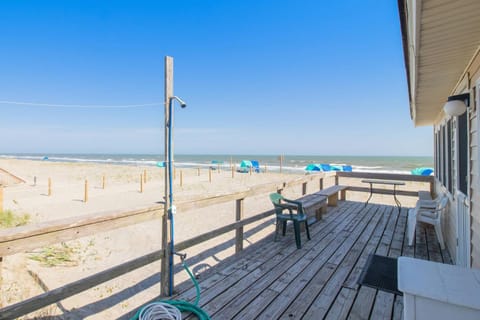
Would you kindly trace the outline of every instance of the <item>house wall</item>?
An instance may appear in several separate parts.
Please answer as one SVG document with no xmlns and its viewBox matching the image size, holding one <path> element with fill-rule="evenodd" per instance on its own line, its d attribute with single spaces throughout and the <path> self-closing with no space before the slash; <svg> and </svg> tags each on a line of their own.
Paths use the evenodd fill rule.
<svg viewBox="0 0 480 320">
<path fill-rule="evenodd" d="M 478 49 L 476 53 L 472 58 L 462 77 L 459 80 L 451 94 L 456 94 L 470 92 L 469 125 L 469 151 L 470 155 L 469 170 L 469 179 L 470 183 L 468 193 L 470 201 L 470 230 L 471 266 L 475 268 L 480 268 L 480 190 L 479 133 L 479 123 L 480 77 L 480 55 Z M 444 218 L 443 224 L 446 244 L 453 258 L 455 259 L 456 253 L 456 230 L 457 224 L 455 189 L 451 196 L 450 209 Z M 445 124 L 448 119 L 444 118 L 438 121 L 435 126 L 435 130 L 439 130 Z M 441 182 L 437 180 L 436 192 L 445 192 L 446 188 L 442 186 Z M 457 177 L 458 175 L 455 167 L 448 169 L 452 171 L 452 176 Z M 452 179 L 455 187 L 457 184 L 456 178 Z M 455 148 L 451 148 L 453 153 Z"/>
<path fill-rule="evenodd" d="M 479 122 L 479 97 L 478 92 L 480 92 L 480 74 L 477 69 L 472 82 L 476 87 L 473 96 L 474 103 L 470 121 L 470 151 L 471 155 L 470 159 L 470 209 L 471 217 L 470 222 L 471 226 L 470 230 L 471 234 L 471 266 L 475 268 L 480 268 L 480 182 L 479 141 L 478 120 Z M 480 63 L 480 57 L 477 57 L 477 67 Z"/>
</svg>

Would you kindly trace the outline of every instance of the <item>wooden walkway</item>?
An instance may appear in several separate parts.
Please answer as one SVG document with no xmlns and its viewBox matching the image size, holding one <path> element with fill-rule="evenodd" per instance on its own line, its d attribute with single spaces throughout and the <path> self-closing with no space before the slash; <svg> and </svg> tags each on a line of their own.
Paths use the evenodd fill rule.
<svg viewBox="0 0 480 320">
<path fill-rule="evenodd" d="M 408 209 L 404 208 L 399 212 L 397 207 L 373 204 L 364 207 L 363 203 L 342 200 L 337 207 L 329 209 L 323 220 L 312 225 L 310 230 L 312 238 L 309 242 L 302 232 L 302 249 L 297 251 L 291 226 L 285 237 L 279 236 L 277 242 L 273 242 L 273 235 L 251 246 L 241 253 L 224 261 L 200 276 L 201 296 L 200 305 L 214 319 L 402 319 L 403 305 L 402 297 L 394 294 L 359 285 L 358 280 L 369 254 L 373 253 L 392 257 L 407 256 L 447 263 L 452 263 L 448 252 L 440 250 L 433 228 L 417 227 L 415 247 L 408 247 L 406 236 L 406 218 Z M 189 281 L 176 287 L 180 294 L 174 299 L 194 300 L 196 292 Z"/>
</svg>

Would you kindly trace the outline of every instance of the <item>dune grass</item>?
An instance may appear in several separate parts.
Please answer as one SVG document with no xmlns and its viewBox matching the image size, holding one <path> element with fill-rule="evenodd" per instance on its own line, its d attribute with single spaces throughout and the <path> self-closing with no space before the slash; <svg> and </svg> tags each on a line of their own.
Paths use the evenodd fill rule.
<svg viewBox="0 0 480 320">
<path fill-rule="evenodd" d="M 37 249 L 32 252 L 28 255 L 29 259 L 39 262 L 43 267 L 74 267 L 85 263 L 87 260 L 92 259 L 96 260 L 100 258 L 96 249 L 95 248 L 95 242 L 93 238 L 86 243 L 83 243 L 79 241 L 61 242 L 61 243 Z"/>
<path fill-rule="evenodd" d="M 2 210 L 4 211 L 0 211 L 0 228 L 9 228 L 21 226 L 27 224 L 30 220 L 30 215 L 28 214 L 15 214 L 13 211 L 9 210 Z"/>
<path fill-rule="evenodd" d="M 76 246 L 71 246 L 63 242 L 59 245 L 45 247 L 29 255 L 29 259 L 39 262 L 43 266 L 49 267 L 60 266 L 77 266 L 79 263 L 79 250 Z"/>
</svg>

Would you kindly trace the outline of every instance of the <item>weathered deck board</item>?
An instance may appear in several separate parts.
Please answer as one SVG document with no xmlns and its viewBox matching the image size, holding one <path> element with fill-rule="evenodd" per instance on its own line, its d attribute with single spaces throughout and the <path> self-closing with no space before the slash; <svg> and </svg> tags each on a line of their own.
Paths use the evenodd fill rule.
<svg viewBox="0 0 480 320">
<path fill-rule="evenodd" d="M 276 299 L 269 305 L 269 309 L 261 315 L 257 314 L 263 310 L 268 303 L 272 296 L 256 299 L 251 303 L 257 307 L 244 311 L 237 315 L 237 319 L 258 318 L 275 318 L 277 311 L 280 315 L 286 306 L 285 303 L 278 304 L 277 302 L 289 299 L 294 300 L 297 292 L 303 289 L 304 286 L 327 261 L 335 252 L 336 249 L 340 247 L 344 240 L 348 238 L 348 233 L 345 231 L 361 217 L 353 213 L 353 217 L 350 221 L 346 220 L 342 221 L 330 236 L 328 246 L 315 246 L 313 249 L 316 254 L 314 258 L 304 261 L 299 261 L 301 268 L 290 269 L 289 272 L 285 274 L 275 283 L 270 288 L 272 293 L 275 293 L 275 297 L 281 295 L 282 299 Z"/>
<path fill-rule="evenodd" d="M 297 250 L 293 242 L 294 239 L 293 234 L 287 233 L 286 237 L 282 237 L 276 242 L 272 242 L 271 238 L 265 247 L 269 249 L 270 254 L 273 252 L 282 259 L 286 259 L 293 253 L 293 258 L 297 258 L 305 254 L 306 250 L 311 247 L 322 245 L 326 247 L 336 233 L 334 229 L 338 229 L 339 225 L 336 220 L 343 221 L 344 224 L 352 223 L 352 220 L 347 217 L 354 212 L 349 210 L 347 206 L 342 212 L 336 213 L 332 211 L 332 216 L 335 220 L 330 219 L 312 231 L 312 240 L 305 242 L 301 250 Z M 243 280 L 238 286 L 237 283 L 227 286 L 225 284 L 225 279 L 211 287 L 207 288 L 206 297 L 202 292 L 202 305 L 207 305 L 205 308 L 211 315 L 218 311 L 217 306 L 219 300 L 223 300 L 223 303 L 229 302 L 232 297 L 239 294 L 248 287 L 247 283 L 255 284 L 257 279 L 263 274 L 272 274 L 271 270 L 275 265 L 284 266 L 280 261 L 272 261 L 272 258 L 268 256 L 261 256 L 267 266 L 262 265 L 262 274 L 258 272 L 249 276 L 242 274 Z M 225 297 L 221 296 L 215 301 L 210 304 L 210 298 L 212 294 L 213 289 L 213 299 L 219 290 L 225 290 Z M 240 299 L 234 304 L 238 306 L 243 301 Z M 185 299 L 183 295 L 178 298 Z M 297 259 L 291 259 L 293 263 Z M 236 275 L 229 275 L 230 278 Z M 280 247 L 284 249 L 277 249 Z M 251 296 L 250 293 L 247 297 Z"/>
<path fill-rule="evenodd" d="M 447 263 L 451 263 L 449 252 L 440 249 L 434 230 L 428 226 L 419 226 L 416 231 L 415 245 L 409 248 L 406 236 L 407 208 L 399 210 L 392 206 L 370 204 L 365 208 L 363 203 L 344 201 L 324 216 L 323 220 L 311 225 L 312 240 L 303 242 L 302 249 L 296 249 L 292 232 L 288 230 L 286 237 L 279 237 L 277 242 L 273 242 L 273 236 L 267 238 L 202 274 L 199 281 L 202 291 L 200 304 L 213 318 L 222 319 L 377 319 L 403 319 L 403 297 L 391 293 L 360 285 L 358 281 L 369 255 L 373 253 L 392 257 L 409 256 Z M 196 297 L 192 285 L 185 284 L 177 288 L 180 292 L 176 299 L 192 300 Z"/>
<path fill-rule="evenodd" d="M 304 250 L 296 250 L 284 263 L 278 264 L 273 268 L 265 270 L 265 274 L 263 278 L 255 282 L 250 286 L 248 286 L 249 280 L 245 279 L 247 284 L 241 287 L 242 291 L 247 287 L 246 292 L 226 305 L 219 313 L 215 314 L 217 318 L 223 318 L 230 317 L 239 312 L 242 308 L 251 303 L 254 298 L 258 301 L 254 302 L 260 304 L 265 304 L 266 300 L 270 300 L 279 294 L 284 286 L 301 271 L 307 265 L 316 258 L 323 249 L 329 247 L 329 245 L 335 238 L 341 230 L 342 226 L 349 223 L 346 215 L 342 216 L 338 214 L 336 218 L 341 224 L 330 223 L 329 227 L 323 229 L 323 234 L 320 233 L 312 234 L 312 237 L 317 237 L 320 241 L 310 241 L 304 245 Z M 268 288 L 267 294 L 263 294 L 260 298 L 255 298 Z M 354 214 L 352 211 L 347 211 L 348 215 Z M 244 314 L 239 317 L 247 318 L 247 315 Z M 255 316 L 249 313 L 248 317 Z M 253 308 L 247 309 L 252 310 Z"/>
<path fill-rule="evenodd" d="M 375 227 L 380 217 L 379 210 L 375 211 L 373 219 L 371 220 L 370 211 L 364 209 L 367 213 L 364 218 L 349 235 L 347 239 L 329 260 L 327 268 L 323 268 L 305 287 L 297 298 L 284 313 L 281 318 L 298 319 L 305 314 L 306 318 L 321 318 L 327 313 L 331 303 L 333 301 L 343 282 L 352 268 L 360 251 L 370 234 Z M 315 281 L 320 276 L 321 280 L 326 279 L 326 281 Z M 317 298 L 321 292 L 321 298 Z"/>
</svg>

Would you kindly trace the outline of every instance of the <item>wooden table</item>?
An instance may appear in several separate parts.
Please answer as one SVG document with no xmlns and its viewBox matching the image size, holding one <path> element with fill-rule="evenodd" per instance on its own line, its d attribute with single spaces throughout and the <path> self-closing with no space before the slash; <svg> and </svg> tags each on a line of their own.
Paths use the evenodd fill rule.
<svg viewBox="0 0 480 320">
<path fill-rule="evenodd" d="M 374 184 L 393 185 L 393 194 L 395 202 L 399 210 L 401 209 L 401 204 L 399 200 L 397 199 L 396 194 L 396 187 L 400 185 L 405 185 L 405 182 L 392 180 L 372 179 L 365 179 L 360 181 L 363 183 L 369 183 L 370 185 L 370 194 L 365 204 L 365 206 L 367 205 L 371 198 L 373 193 L 373 186 Z"/>
</svg>

